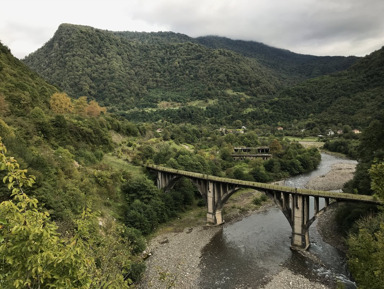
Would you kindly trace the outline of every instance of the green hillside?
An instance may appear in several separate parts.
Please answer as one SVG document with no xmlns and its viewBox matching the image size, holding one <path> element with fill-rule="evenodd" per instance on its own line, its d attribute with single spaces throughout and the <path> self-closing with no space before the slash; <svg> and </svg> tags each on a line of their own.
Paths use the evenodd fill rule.
<svg viewBox="0 0 384 289">
<path fill-rule="evenodd" d="M 270 107 L 277 120 L 289 122 L 295 119 L 311 119 L 316 122 L 329 126 L 341 123 L 356 126 L 366 127 L 371 121 L 383 114 L 384 108 L 384 47 L 361 59 L 355 64 L 345 71 L 328 75 L 304 82 L 298 85 L 282 91 L 277 95 L 277 99 L 274 103 L 270 103 Z"/>
<path fill-rule="evenodd" d="M 383 65 L 384 57 L 383 48 L 359 60 L 352 66 L 345 70 L 305 81 L 287 88 L 282 88 L 276 93 L 269 95 L 260 95 L 256 97 L 250 97 L 246 95 L 227 91 L 215 102 L 204 107 L 187 106 L 177 110 L 173 109 L 151 111 L 145 110 L 137 110 L 124 113 L 125 117 L 132 120 L 146 121 L 153 121 L 166 120 L 172 122 L 181 122 L 185 121 L 197 123 L 204 121 L 217 125 L 230 125 L 238 120 L 248 127 L 253 128 L 263 125 L 280 125 L 289 130 L 288 133 L 297 133 L 302 130 L 315 134 L 325 134 L 330 127 L 337 131 L 344 125 L 362 129 L 368 126 L 371 120 L 375 119 L 384 111 L 384 72 Z"/>
<path fill-rule="evenodd" d="M 84 26 L 61 24 L 54 37 L 41 48 L 23 60 L 26 64 L 49 81 L 73 97 L 87 96 L 94 99 L 130 120 L 137 122 L 154 122 L 164 120 L 175 123 L 188 122 L 198 124 L 202 121 L 216 125 L 227 125 L 237 121 L 252 127 L 263 124 L 275 125 L 279 122 L 308 119 L 309 114 L 322 114 L 327 110 L 326 98 L 311 103 L 317 110 L 310 109 L 298 115 L 296 102 L 300 103 L 300 90 L 295 88 L 282 93 L 278 92 L 293 84 L 307 86 L 309 84 L 300 84 L 303 80 L 328 73 L 340 71 L 348 67 L 356 61 L 357 57 L 320 57 L 296 54 L 285 50 L 270 47 L 256 42 L 236 41 L 220 37 L 208 37 L 192 38 L 185 35 L 171 32 L 144 33 L 134 32 L 111 32 Z M 305 97 L 304 102 L 311 97 L 304 91 Z M 341 123 L 348 123 L 351 119 L 344 119 Z M 312 84 L 322 80 L 314 79 Z"/>
<path fill-rule="evenodd" d="M 263 95 L 275 92 L 279 82 L 272 71 L 262 66 L 254 59 L 245 58 L 233 52 L 226 50 L 213 50 L 201 45 L 192 42 L 154 41 L 142 41 L 124 36 L 120 34 L 96 29 L 89 27 L 63 24 L 59 28 L 52 39 L 44 46 L 23 60 L 26 64 L 48 80 L 53 83 L 72 96 L 78 97 L 83 95 L 94 98 L 104 104 L 127 109 L 137 107 L 150 107 L 163 100 L 170 101 L 185 102 L 198 99 L 209 99 L 218 96 L 221 91 L 231 89 L 253 95 Z"/>
<path fill-rule="evenodd" d="M 7 109 L 10 112 L 17 114 L 29 112 L 33 107 L 38 106 L 44 109 L 48 109 L 48 101 L 53 92 L 57 92 L 56 88 L 49 84 L 34 72 L 29 69 L 21 62 L 12 55 L 8 49 L 0 43 L 0 97 L 4 99 L 5 97 L 8 104 Z M 1 109 L 5 110 L 5 105 Z"/>
<path fill-rule="evenodd" d="M 209 36 L 196 38 L 196 42 L 214 49 L 227 49 L 238 53 L 246 57 L 256 58 L 260 63 L 276 72 L 283 81 L 287 84 L 291 84 L 296 83 L 305 79 L 312 78 L 343 70 L 355 63 L 358 58 L 353 56 L 347 57 L 328 56 L 324 57 L 309 55 L 298 54 L 284 49 L 276 48 L 260 43 L 252 41 L 234 40 L 225 37 Z"/>
<path fill-rule="evenodd" d="M 287 50 L 276 48 L 260 43 L 252 41 L 234 40 L 225 37 L 213 36 L 208 36 L 193 38 L 183 34 L 170 32 L 116 32 L 115 34 L 126 38 L 132 41 L 137 41 L 150 44 L 167 43 L 180 43 L 191 42 L 203 45 L 213 49 L 223 49 L 232 51 L 249 58 L 255 59 L 264 66 L 274 71 L 283 84 L 287 85 L 301 81 L 308 78 L 312 78 L 331 73 L 343 70 L 355 63 L 358 58 L 353 56 L 347 57 L 323 57 L 308 55 L 297 54 Z"/>
<path fill-rule="evenodd" d="M 124 121 L 119 121 L 94 110 L 101 107 L 85 99 L 76 102 L 48 83 L 11 54 L 8 48 L 0 43 L 0 231 L 0 256 L 3 261 L 0 267 L 0 282 L 3 288 L 25 287 L 36 288 L 99 288 L 112 281 L 119 288 L 128 288 L 128 283 L 136 280 L 144 269 L 141 258 L 138 254 L 146 244 L 140 232 L 126 227 L 122 221 L 124 209 L 124 197 L 119 193 L 120 186 L 131 177 L 126 165 L 118 169 L 101 162 L 105 154 L 110 153 L 113 149 L 111 130 L 124 136 L 137 134 L 137 128 Z M 58 95 L 60 100 L 65 101 L 74 111 L 65 113 L 60 112 L 60 104 L 52 104 L 52 95 Z"/>
</svg>

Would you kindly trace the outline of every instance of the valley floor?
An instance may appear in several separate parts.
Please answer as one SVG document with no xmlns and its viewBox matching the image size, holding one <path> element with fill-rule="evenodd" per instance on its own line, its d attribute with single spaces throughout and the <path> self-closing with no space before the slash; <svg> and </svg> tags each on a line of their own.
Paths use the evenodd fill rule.
<svg viewBox="0 0 384 289">
<path fill-rule="evenodd" d="M 150 288 L 165 288 L 198 289 L 199 285 L 200 270 L 203 270 L 199 266 L 202 250 L 222 227 L 207 227 L 200 224 L 196 227 L 192 222 L 190 226 L 176 232 L 169 232 L 163 233 L 153 238 L 149 243 L 148 250 L 153 255 L 147 259 L 147 268 L 144 278 L 138 286 L 139 289 Z M 289 288 L 304 289 L 308 288 L 319 289 L 332 289 L 331 285 L 326 285 L 312 281 L 301 275 L 295 274 L 285 267 L 278 274 L 272 277 L 271 281 L 263 289 L 282 288 Z M 334 189 L 340 189 L 344 183 L 352 178 L 354 170 L 352 166 L 334 165 L 330 173 L 314 179 L 309 188 L 325 189 L 320 184 L 326 184 Z M 317 225 L 318 229 L 324 240 L 332 245 L 342 249 L 341 237 L 337 235 L 337 230 L 332 230 L 329 228 L 334 228 L 333 211 L 329 210 L 319 218 Z M 245 212 L 235 213 L 233 211 L 223 214 L 228 221 L 228 217 L 234 221 L 249 214 L 257 212 L 251 209 Z M 245 194 L 241 200 L 233 200 L 233 202 L 240 201 L 243 203 L 247 201 L 251 203 L 254 196 Z M 268 203 L 257 209 L 257 211 L 264 210 L 273 205 L 272 203 Z"/>
</svg>

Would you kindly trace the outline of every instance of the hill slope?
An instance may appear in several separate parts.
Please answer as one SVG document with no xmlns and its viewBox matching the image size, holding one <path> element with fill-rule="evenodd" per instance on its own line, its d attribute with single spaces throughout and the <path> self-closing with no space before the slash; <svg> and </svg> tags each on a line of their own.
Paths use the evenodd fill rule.
<svg viewBox="0 0 384 289">
<path fill-rule="evenodd" d="M 323 57 L 299 54 L 287 50 L 271 47 L 264 44 L 252 41 L 234 40 L 223 37 L 211 36 L 204 37 L 199 37 L 195 39 L 199 43 L 215 49 L 227 49 L 238 53 L 246 57 L 256 58 L 263 65 L 277 72 L 280 77 L 290 84 L 309 78 L 312 78 L 346 69 L 358 60 L 358 57 L 350 56 L 351 57 L 328 56 Z"/>
<path fill-rule="evenodd" d="M 297 54 L 287 50 L 276 48 L 260 43 L 252 41 L 234 40 L 225 37 L 213 36 L 208 36 L 193 38 L 183 34 L 170 32 L 152 32 L 148 33 L 128 32 L 116 32 L 115 34 L 124 37 L 128 39 L 152 44 L 159 43 L 180 43 L 191 42 L 200 44 L 213 49 L 223 49 L 232 51 L 244 56 L 255 59 L 264 66 L 274 71 L 280 80 L 288 85 L 308 78 L 312 78 L 346 69 L 356 62 L 359 58 L 354 56 L 346 57 L 329 56 L 323 57 L 308 55 Z"/>
<path fill-rule="evenodd" d="M 139 231 L 128 228 L 123 221 L 125 210 L 124 198 L 120 193 L 120 186 L 131 176 L 124 165 L 117 169 L 102 161 L 104 153 L 112 151 L 113 145 L 111 134 L 121 133 L 120 137 L 128 136 L 127 122 L 117 120 L 105 114 L 100 116 L 88 116 L 76 110 L 63 114 L 50 107 L 51 94 L 60 94 L 56 88 L 49 84 L 10 53 L 9 49 L 0 43 L 0 211 L 2 227 L 0 258 L 4 261 L 0 267 L 2 288 L 14 288 L 16 283 L 29 284 L 34 288 L 40 287 L 71 288 L 99 287 L 112 281 L 119 288 L 130 288 L 125 280 L 137 281 L 144 268 L 141 257 L 136 255 L 145 248 L 145 241 Z M 30 248 L 21 254 L 20 248 Z M 78 108 L 84 108 L 86 100 Z M 128 272 L 124 268 L 135 268 Z M 131 125 L 131 131 L 138 128 Z M 37 178 L 29 179 L 30 174 Z M 36 273 L 39 267 L 40 273 Z"/>
<path fill-rule="evenodd" d="M 302 119 L 309 118 L 312 114 L 312 118 L 324 124 L 336 124 L 341 123 L 358 126 L 367 126 L 371 120 L 384 113 L 384 48 L 380 49 L 361 59 L 354 65 L 345 71 L 313 79 L 279 93 L 278 101 L 270 103 L 272 111 L 278 119 L 283 120 L 290 121 L 294 119 Z"/>
<path fill-rule="evenodd" d="M 24 114 L 36 106 L 47 108 L 49 97 L 58 90 L 48 83 L 37 74 L 31 70 L 11 54 L 8 48 L 0 43 L 0 94 L 5 100 L 10 111 L 15 114 Z M 5 109 L 4 105 L 1 109 Z"/>
</svg>

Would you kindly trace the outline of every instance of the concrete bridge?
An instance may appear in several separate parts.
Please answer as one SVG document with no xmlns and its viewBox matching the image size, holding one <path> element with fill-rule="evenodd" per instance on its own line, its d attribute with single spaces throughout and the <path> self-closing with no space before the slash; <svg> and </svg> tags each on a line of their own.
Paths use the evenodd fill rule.
<svg viewBox="0 0 384 289">
<path fill-rule="evenodd" d="M 207 205 L 207 223 L 216 225 L 223 224 L 222 210 L 223 206 L 233 193 L 243 188 L 249 188 L 264 192 L 268 197 L 272 198 L 281 210 L 287 219 L 292 229 L 291 249 L 305 250 L 310 246 L 309 237 L 309 227 L 327 208 L 340 202 L 356 202 L 380 205 L 383 204 L 371 196 L 360 195 L 322 191 L 302 189 L 248 181 L 218 177 L 204 174 L 174 169 L 153 165 L 147 165 L 147 168 L 157 173 L 157 187 L 166 191 L 170 190 L 181 177 L 185 177 L 191 180 L 206 201 Z M 310 206 L 313 206 L 313 213 L 310 217 Z M 320 200 L 324 200 L 324 205 L 320 206 Z M 310 199 L 313 199 L 313 205 L 311 205 Z"/>
</svg>

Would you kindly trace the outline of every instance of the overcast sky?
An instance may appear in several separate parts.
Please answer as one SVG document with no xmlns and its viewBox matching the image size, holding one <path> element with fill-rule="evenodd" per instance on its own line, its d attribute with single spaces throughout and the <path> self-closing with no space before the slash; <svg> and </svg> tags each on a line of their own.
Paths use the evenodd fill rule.
<svg viewBox="0 0 384 289">
<path fill-rule="evenodd" d="M 3 0 L 1 4 L 0 17 L 0 41 L 9 47 L 16 57 L 22 58 L 41 47 L 51 38 L 61 23 L 80 24 L 113 31 L 172 31 L 186 34 L 193 37 L 209 35 L 225 36 L 234 39 L 251 40 L 299 53 L 317 55 L 351 55 L 364 56 L 384 46 L 384 0 L 378 0 Z"/>
</svg>

